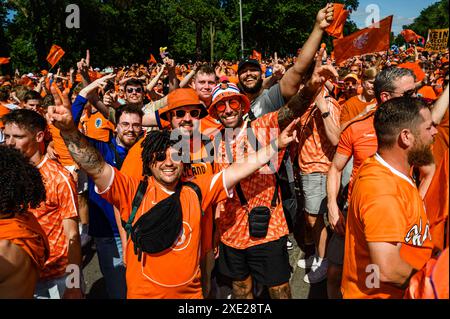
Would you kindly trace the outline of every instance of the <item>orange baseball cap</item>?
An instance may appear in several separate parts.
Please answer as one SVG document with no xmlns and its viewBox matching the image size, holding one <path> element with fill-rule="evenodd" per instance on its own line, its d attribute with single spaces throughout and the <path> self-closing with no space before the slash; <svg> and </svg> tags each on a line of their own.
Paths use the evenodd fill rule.
<svg viewBox="0 0 450 319">
<path fill-rule="evenodd" d="M 199 118 L 202 118 L 208 115 L 208 112 L 204 105 L 201 102 L 195 90 L 191 88 L 180 88 L 171 92 L 167 97 L 167 101 L 168 105 L 165 107 L 159 110 L 159 116 L 164 120 L 169 121 L 168 114 L 171 111 L 181 107 L 188 106 L 200 106 L 201 112 Z"/>
<path fill-rule="evenodd" d="M 357 83 L 359 79 L 357 75 L 353 73 L 350 73 L 346 75 L 343 80 L 346 81 L 346 80 L 352 78 L 350 79 L 354 79 Z"/>
</svg>

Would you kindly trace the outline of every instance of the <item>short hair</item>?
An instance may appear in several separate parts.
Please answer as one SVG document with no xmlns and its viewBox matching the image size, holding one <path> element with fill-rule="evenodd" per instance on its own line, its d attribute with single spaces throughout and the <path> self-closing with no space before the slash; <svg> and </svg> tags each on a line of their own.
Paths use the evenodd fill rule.
<svg viewBox="0 0 450 319">
<path fill-rule="evenodd" d="M 21 128 L 30 131 L 28 132 L 36 133 L 40 131 L 45 131 L 47 126 L 47 122 L 46 122 L 45 118 L 38 113 L 34 111 L 27 109 L 15 109 L 2 117 L 2 122 L 3 120 L 4 125 L 11 124 L 15 124 Z"/>
<path fill-rule="evenodd" d="M 374 115 L 374 125 L 378 142 L 378 148 L 389 149 L 393 147 L 396 141 L 398 135 L 404 128 L 412 130 L 410 131 L 415 131 L 418 125 L 423 122 L 423 118 L 419 112 L 423 109 L 428 107 L 421 99 L 403 96 L 390 99 L 379 106 Z"/>
<path fill-rule="evenodd" d="M 127 81 L 126 80 L 125 87 L 125 91 L 128 86 L 140 86 L 144 91 L 144 86 L 141 80 L 135 79 L 131 79 Z"/>
<path fill-rule="evenodd" d="M 213 67 L 207 64 L 203 64 L 198 67 L 194 75 L 194 79 L 196 78 L 198 74 L 203 74 L 212 75 L 216 76 L 216 75 L 215 71 Z"/>
<path fill-rule="evenodd" d="M 396 84 L 397 80 L 405 76 L 409 76 L 415 79 L 415 75 L 410 69 L 394 67 L 389 67 L 384 69 L 376 76 L 374 84 L 374 88 L 375 96 L 378 102 L 381 103 L 381 92 L 391 92 L 396 90 Z"/>
<path fill-rule="evenodd" d="M 30 100 L 37 100 L 42 101 L 42 97 L 41 96 L 38 92 L 33 90 L 30 90 L 25 94 L 23 99 L 24 103 L 26 103 Z"/>
<path fill-rule="evenodd" d="M 140 106 L 133 104 L 126 104 L 121 106 L 116 110 L 115 117 L 115 121 L 117 125 L 119 122 L 119 120 L 123 113 L 138 114 L 141 119 L 143 118 L 144 114 Z"/>
<path fill-rule="evenodd" d="M 29 208 L 37 208 L 46 198 L 46 191 L 39 170 L 33 165 L 29 161 L 20 151 L 0 144 L 0 184 L 2 185 L 0 188 L 0 216 L 11 215 L 11 219 L 17 213 L 23 213 L 27 212 Z"/>
</svg>

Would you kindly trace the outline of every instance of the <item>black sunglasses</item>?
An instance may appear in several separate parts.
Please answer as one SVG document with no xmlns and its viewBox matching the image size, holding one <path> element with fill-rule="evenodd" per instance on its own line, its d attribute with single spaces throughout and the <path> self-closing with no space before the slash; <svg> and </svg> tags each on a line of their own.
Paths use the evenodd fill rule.
<svg viewBox="0 0 450 319">
<path fill-rule="evenodd" d="M 140 88 L 127 88 L 127 93 L 131 93 L 129 94 L 133 93 L 133 91 L 137 93 L 142 93 L 142 89 Z"/>
<path fill-rule="evenodd" d="M 200 116 L 201 110 L 197 109 L 195 109 L 193 110 L 188 111 L 184 110 L 177 110 L 173 111 L 174 115 L 178 118 L 182 118 L 185 117 L 186 113 L 189 113 L 191 117 L 196 118 L 198 118 Z"/>
<path fill-rule="evenodd" d="M 156 153 L 154 158 L 156 162 L 162 162 L 166 160 L 167 156 L 165 150 L 164 152 L 160 152 Z M 175 152 L 171 153 L 171 157 L 172 161 L 176 161 L 177 162 L 181 161 L 182 152 L 181 148 L 178 152 Z"/>
</svg>

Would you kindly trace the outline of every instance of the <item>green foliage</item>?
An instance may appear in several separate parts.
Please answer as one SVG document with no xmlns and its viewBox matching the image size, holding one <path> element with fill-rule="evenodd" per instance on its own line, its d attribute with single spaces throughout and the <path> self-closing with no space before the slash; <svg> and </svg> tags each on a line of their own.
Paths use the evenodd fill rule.
<svg viewBox="0 0 450 319">
<path fill-rule="evenodd" d="M 239 0 L 41 0 L 0 0 L 0 41 L 0 52 L 5 56 L 11 56 L 13 64 L 23 72 L 49 68 L 46 57 L 52 44 L 59 44 L 67 52 L 58 65 L 65 69 L 74 65 L 80 58 L 85 56 L 85 50 L 90 49 L 92 66 L 104 67 L 110 65 L 128 65 L 132 63 L 145 63 L 152 53 L 160 62 L 159 47 L 167 46 L 170 53 L 179 62 L 201 59 L 208 62 L 211 57 L 210 47 L 211 39 L 210 29 L 213 25 L 214 60 L 224 59 L 237 60 L 241 56 Z M 326 0 L 314 1 L 286 0 L 242 0 L 245 56 L 251 55 L 253 48 L 267 57 L 275 51 L 282 55 L 294 54 L 303 45 L 313 28 L 317 12 L 326 5 Z M 76 3 L 80 9 L 80 29 L 68 29 L 65 24 L 68 15 L 65 11 L 67 4 Z M 348 21 L 345 27 L 345 34 L 353 32 L 357 29 L 354 23 Z M 341 1 L 354 10 L 358 8 L 358 0 Z M 14 12 L 14 20 L 8 22 L 6 18 L 10 12 Z M 331 46 L 332 38 L 325 36 L 324 41 Z"/>
<path fill-rule="evenodd" d="M 416 18 L 412 24 L 406 25 L 403 26 L 403 29 L 409 29 L 413 30 L 417 34 L 422 36 L 427 40 L 428 33 L 428 29 L 432 29 L 449 28 L 449 0 L 442 0 L 433 4 L 421 11 L 420 15 Z M 395 37 L 394 44 L 401 45 L 405 44 L 403 36 L 400 34 Z"/>
</svg>

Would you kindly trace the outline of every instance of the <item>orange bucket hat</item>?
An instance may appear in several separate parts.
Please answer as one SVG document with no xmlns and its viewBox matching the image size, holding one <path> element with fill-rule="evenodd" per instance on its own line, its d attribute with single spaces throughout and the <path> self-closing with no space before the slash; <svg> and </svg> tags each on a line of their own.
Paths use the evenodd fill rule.
<svg viewBox="0 0 450 319">
<path fill-rule="evenodd" d="M 205 107 L 201 102 L 195 90 L 191 88 L 180 88 L 171 92 L 167 97 L 167 101 L 168 105 L 166 107 L 159 109 L 159 116 L 164 120 L 169 121 L 168 112 L 184 106 L 200 106 L 201 112 L 199 118 L 202 118 L 208 115 L 208 112 Z"/>
</svg>

